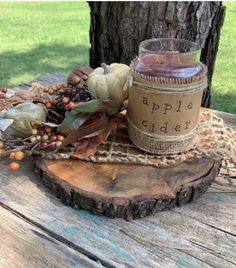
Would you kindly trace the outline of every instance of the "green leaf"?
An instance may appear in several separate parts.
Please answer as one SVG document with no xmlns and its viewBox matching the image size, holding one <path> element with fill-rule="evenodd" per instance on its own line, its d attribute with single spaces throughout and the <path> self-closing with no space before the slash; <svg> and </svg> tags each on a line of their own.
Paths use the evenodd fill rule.
<svg viewBox="0 0 236 268">
<path fill-rule="evenodd" d="M 104 112 L 108 115 L 113 115 L 117 113 L 119 111 L 123 104 L 114 100 L 105 100 L 95 99 L 97 100 L 92 100 L 90 101 L 81 103 L 74 107 L 71 113 L 76 114 L 84 113 L 88 113 L 92 114 L 98 112 Z"/>
<path fill-rule="evenodd" d="M 84 124 L 87 119 L 93 114 L 101 112 L 107 114 L 105 115 L 111 116 L 117 113 L 120 109 L 123 104 L 113 100 L 102 100 L 96 99 L 98 100 L 93 100 L 86 102 L 79 103 L 79 104 L 75 106 L 71 112 L 67 112 L 65 117 L 61 124 L 58 128 L 58 132 L 66 136 L 70 133 L 75 130 L 83 124 Z"/>
<path fill-rule="evenodd" d="M 57 129 L 58 132 L 65 136 L 66 136 L 73 131 L 79 127 L 86 122 L 90 115 L 88 114 L 81 113 L 80 115 L 74 114 L 71 112 L 67 112 L 65 117 L 61 124 Z"/>
</svg>

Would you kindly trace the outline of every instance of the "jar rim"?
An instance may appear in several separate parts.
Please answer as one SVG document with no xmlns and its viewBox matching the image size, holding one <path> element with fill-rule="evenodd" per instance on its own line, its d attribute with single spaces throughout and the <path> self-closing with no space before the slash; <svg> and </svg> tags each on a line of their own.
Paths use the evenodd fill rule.
<svg viewBox="0 0 236 268">
<path fill-rule="evenodd" d="M 139 45 L 139 48 L 142 49 L 143 52 L 148 52 L 154 54 L 163 54 L 164 51 L 158 50 L 152 50 L 145 48 L 145 45 L 148 43 L 154 42 L 169 41 L 173 41 L 180 44 L 180 43 L 184 43 L 189 44 L 192 49 L 193 49 L 192 51 L 184 52 L 178 52 L 181 54 L 188 55 L 195 54 L 201 50 L 200 46 L 195 42 L 190 41 L 185 39 L 171 38 L 150 38 L 152 39 L 147 39 L 142 41 Z"/>
</svg>

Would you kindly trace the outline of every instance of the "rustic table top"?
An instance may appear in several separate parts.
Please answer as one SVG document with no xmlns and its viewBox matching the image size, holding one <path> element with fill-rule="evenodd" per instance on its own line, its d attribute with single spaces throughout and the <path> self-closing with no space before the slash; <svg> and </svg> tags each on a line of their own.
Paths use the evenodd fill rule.
<svg viewBox="0 0 236 268">
<path fill-rule="evenodd" d="M 71 267 L 75 268 L 84 267 L 169 267 L 236 267 L 236 176 L 229 178 L 218 177 L 207 192 L 195 202 L 187 205 L 134 221 L 126 221 L 122 219 L 112 219 L 101 216 L 96 216 L 85 210 L 76 210 L 62 204 L 42 183 L 35 171 L 32 160 L 26 160 L 18 174 L 9 173 L 6 160 L 0 162 L 0 267 L 25 268 L 42 268 L 47 267 L 64 268 Z M 59 83 L 65 81 L 65 77 L 57 74 L 46 74 L 37 80 L 44 85 Z M 218 112 L 227 123 L 236 128 L 236 115 Z M 29 84 L 20 85 L 20 89 L 29 87 Z"/>
</svg>

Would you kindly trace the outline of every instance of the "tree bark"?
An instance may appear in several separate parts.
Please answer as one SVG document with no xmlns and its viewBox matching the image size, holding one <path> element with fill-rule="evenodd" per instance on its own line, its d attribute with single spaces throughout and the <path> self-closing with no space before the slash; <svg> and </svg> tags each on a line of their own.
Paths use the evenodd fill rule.
<svg viewBox="0 0 236 268">
<path fill-rule="evenodd" d="M 208 66 L 208 79 L 209 85 L 203 96 L 202 105 L 206 107 L 210 107 L 210 90 L 215 61 L 219 43 L 221 26 L 223 25 L 225 10 L 221 2 L 88 2 L 91 10 L 90 40 L 91 44 L 90 55 L 90 64 L 93 68 L 97 67 L 103 62 L 109 63 L 116 62 L 120 62 L 128 64 L 138 53 L 138 44 L 145 39 L 165 37 L 180 38 L 190 40 L 198 43 L 202 49 L 201 56 L 201 61 Z"/>
</svg>

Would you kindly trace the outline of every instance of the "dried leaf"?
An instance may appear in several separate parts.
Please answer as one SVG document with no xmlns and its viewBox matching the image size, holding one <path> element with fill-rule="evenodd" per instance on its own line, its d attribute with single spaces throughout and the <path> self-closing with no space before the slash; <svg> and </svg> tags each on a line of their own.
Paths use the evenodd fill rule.
<svg viewBox="0 0 236 268">
<path fill-rule="evenodd" d="M 85 148 L 89 145 L 90 139 L 89 138 L 85 138 L 83 139 L 77 143 L 72 144 L 76 147 L 76 149 L 79 151 L 83 151 L 85 149 L 87 149 Z"/>
<path fill-rule="evenodd" d="M 108 124 L 108 118 L 106 114 L 104 113 L 101 113 L 94 115 L 92 118 L 88 119 L 86 123 L 70 133 L 64 140 L 62 144 L 58 149 L 60 149 L 64 147 L 69 144 L 71 144 L 78 141 L 83 138 L 91 134 L 106 128 Z"/>
<path fill-rule="evenodd" d="M 14 120 L 12 119 L 0 119 L 0 130 L 3 131 L 4 131 L 13 124 Z"/>
<path fill-rule="evenodd" d="M 78 152 L 72 155 L 74 156 L 71 157 L 83 160 L 84 159 L 90 156 L 96 155 L 95 154 L 97 150 L 97 146 L 93 146 L 92 143 L 89 143 L 89 147 L 88 145 L 87 148 L 85 150 Z"/>
<path fill-rule="evenodd" d="M 14 96 L 16 95 L 12 96 L 11 98 L 7 99 L 1 99 L 0 102 L 0 111 L 7 110 L 20 103 L 22 103 L 25 101 L 23 100 L 18 96 Z"/>
<path fill-rule="evenodd" d="M 18 104 L 23 103 L 27 101 L 32 101 L 36 93 L 39 93 L 41 88 L 41 85 L 38 85 L 32 84 L 32 87 L 28 88 L 30 89 L 19 90 L 16 92 L 12 93 L 13 91 L 11 93 L 7 93 L 5 99 L 1 99 L 0 102 L 0 111 L 9 109 Z"/>
<path fill-rule="evenodd" d="M 32 83 L 31 87 L 30 87 L 27 89 L 21 89 L 16 91 L 15 96 L 21 97 L 20 98 L 24 101 L 33 101 L 33 100 L 35 96 L 35 94 L 37 94 L 41 93 L 42 89 L 42 85 L 39 83 L 36 82 Z"/>
<path fill-rule="evenodd" d="M 80 147 L 76 147 L 79 151 L 73 154 L 73 158 L 84 159 L 95 154 L 97 150 L 97 147 L 103 142 L 107 140 L 109 136 L 114 130 L 118 128 L 122 128 L 126 127 L 126 119 L 125 115 L 121 114 L 120 114 L 113 116 L 110 120 L 108 125 L 106 129 L 102 131 L 99 135 L 92 137 L 88 139 L 85 139 L 81 141 Z"/>
</svg>

